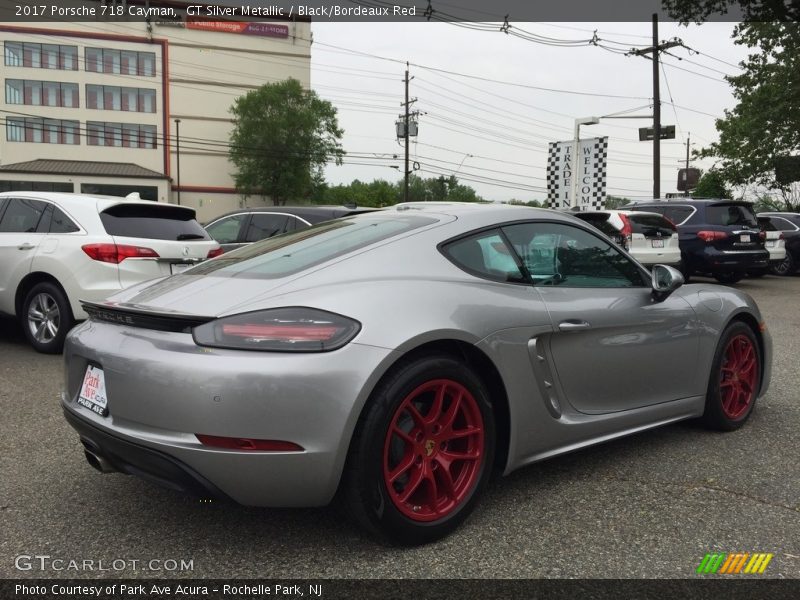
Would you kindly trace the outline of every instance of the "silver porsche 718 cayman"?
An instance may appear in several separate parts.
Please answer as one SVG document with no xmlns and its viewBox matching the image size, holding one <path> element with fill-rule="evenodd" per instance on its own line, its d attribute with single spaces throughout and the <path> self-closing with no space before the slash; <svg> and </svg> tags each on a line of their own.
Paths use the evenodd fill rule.
<svg viewBox="0 0 800 600">
<path fill-rule="evenodd" d="M 662 265 L 648 272 L 601 233 L 566 213 L 521 207 L 444 204 L 407 204 L 383 211 L 332 221 L 231 252 L 172 277 L 135 286 L 101 303 L 84 303 L 90 319 L 72 331 L 66 342 L 66 387 L 62 400 L 65 417 L 78 432 L 89 462 L 100 471 L 133 474 L 173 488 L 259 507 L 323 506 L 337 495 L 359 524 L 382 540 L 417 545 L 440 538 L 459 525 L 473 509 L 493 472 L 507 473 L 538 460 L 683 419 L 699 418 L 714 429 L 733 430 L 743 425 L 770 382 L 771 341 L 758 308 L 748 294 L 711 284 L 684 285 L 680 272 Z"/>
</svg>

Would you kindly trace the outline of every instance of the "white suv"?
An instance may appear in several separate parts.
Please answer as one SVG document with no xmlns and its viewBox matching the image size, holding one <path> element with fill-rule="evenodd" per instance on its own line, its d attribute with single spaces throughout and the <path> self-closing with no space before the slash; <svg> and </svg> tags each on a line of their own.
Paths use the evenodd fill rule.
<svg viewBox="0 0 800 600">
<path fill-rule="evenodd" d="M 79 300 L 99 301 L 121 289 L 146 280 L 174 274 L 221 253 L 219 244 L 210 238 L 196 220 L 194 209 L 170 204 L 97 196 L 35 192 L 0 192 L 0 312 L 19 317 L 27 339 L 38 352 L 60 353 L 66 333 L 76 321 L 87 318 Z"/>
<path fill-rule="evenodd" d="M 656 264 L 662 264 L 678 267 L 681 262 L 681 253 L 679 245 L 679 236 L 675 224 L 660 214 L 652 212 L 617 210 L 606 210 L 602 211 L 585 211 L 571 214 L 589 223 L 607 235 L 643 265 L 650 267 Z"/>
</svg>

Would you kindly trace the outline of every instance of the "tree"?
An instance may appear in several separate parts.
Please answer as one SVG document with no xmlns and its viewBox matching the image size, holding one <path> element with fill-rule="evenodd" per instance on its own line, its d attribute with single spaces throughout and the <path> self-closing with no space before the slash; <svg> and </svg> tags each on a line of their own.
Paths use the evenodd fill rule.
<svg viewBox="0 0 800 600">
<path fill-rule="evenodd" d="M 629 204 L 631 201 L 629 198 L 610 195 L 608 195 L 605 200 L 604 207 L 609 210 L 615 210 Z"/>
<path fill-rule="evenodd" d="M 691 195 L 694 197 L 703 198 L 732 198 L 732 193 L 726 185 L 726 180 L 722 173 L 714 168 L 702 175 Z"/>
<path fill-rule="evenodd" d="M 735 43 L 753 50 L 742 64 L 742 74 L 725 77 L 732 86 L 737 105 L 716 122 L 719 140 L 697 153 L 699 157 L 713 157 L 718 159 L 716 166 L 725 182 L 735 186 L 754 186 L 777 191 L 788 210 L 798 210 L 797 185 L 777 181 L 775 174 L 776 161 L 782 157 L 800 154 L 800 25 L 796 22 L 800 16 L 800 4 L 774 0 L 700 0 L 663 0 L 672 16 L 684 22 L 701 21 L 726 10 L 741 11 L 744 20 L 733 30 Z"/>
<path fill-rule="evenodd" d="M 340 165 L 344 152 L 339 141 L 343 133 L 338 124 L 336 110 L 330 102 L 320 99 L 315 92 L 303 89 L 298 80 L 290 79 L 278 83 L 267 84 L 238 98 L 230 110 L 235 119 L 231 138 L 230 160 L 236 168 L 234 178 L 237 191 L 244 195 L 256 194 L 270 197 L 275 205 L 282 205 L 291 200 L 307 197 L 314 191 L 319 191 L 321 168 L 332 159 Z"/>
</svg>

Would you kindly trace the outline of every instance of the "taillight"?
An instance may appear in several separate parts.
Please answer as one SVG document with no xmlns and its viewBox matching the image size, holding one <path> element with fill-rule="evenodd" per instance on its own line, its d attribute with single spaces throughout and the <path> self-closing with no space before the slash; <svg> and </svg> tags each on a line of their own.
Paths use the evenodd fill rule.
<svg viewBox="0 0 800 600">
<path fill-rule="evenodd" d="M 305 450 L 296 443 L 280 440 L 270 440 L 246 438 L 239 438 L 216 436 L 201 434 L 194 434 L 203 445 L 207 446 L 244 451 L 290 452 L 299 452 Z"/>
<path fill-rule="evenodd" d="M 201 325 L 193 329 L 193 337 L 196 344 L 203 346 L 249 350 L 288 352 L 323 352 L 338 349 L 353 339 L 360 329 L 360 323 L 344 316 L 316 309 L 301 307 L 291 307 L 265 310 L 226 317 Z"/>
<path fill-rule="evenodd" d="M 624 236 L 626 240 L 631 240 L 633 231 L 632 225 L 630 219 L 624 214 L 620 213 L 619 216 L 623 224 L 621 231 L 622 235 Z"/>
<path fill-rule="evenodd" d="M 779 235 L 778 239 L 781 240 L 785 239 L 785 237 L 782 231 Z"/>
<path fill-rule="evenodd" d="M 759 237 L 762 241 L 765 240 L 766 240 L 766 232 L 762 230 L 762 231 L 759 232 Z"/>
<path fill-rule="evenodd" d="M 707 243 L 717 240 L 722 240 L 727 238 L 728 234 L 724 232 L 716 231 L 699 231 L 697 234 L 698 238 Z"/>
<path fill-rule="evenodd" d="M 219 256 L 224 253 L 224 251 L 220 246 L 219 248 L 213 249 L 208 252 L 207 257 L 209 259 Z"/>
<path fill-rule="evenodd" d="M 143 247 L 110 243 L 100 243 L 83 245 L 82 250 L 91 258 L 97 261 L 118 264 L 128 258 L 159 258 L 158 253 L 149 248 Z"/>
</svg>

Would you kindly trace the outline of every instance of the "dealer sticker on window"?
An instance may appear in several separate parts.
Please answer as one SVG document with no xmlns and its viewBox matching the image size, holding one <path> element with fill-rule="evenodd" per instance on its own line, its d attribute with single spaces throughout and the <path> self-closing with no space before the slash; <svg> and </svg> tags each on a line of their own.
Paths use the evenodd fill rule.
<svg viewBox="0 0 800 600">
<path fill-rule="evenodd" d="M 108 415 L 104 373 L 101 368 L 90 365 L 87 368 L 79 395 L 77 399 L 77 403 L 93 411 L 102 416 Z"/>
</svg>

